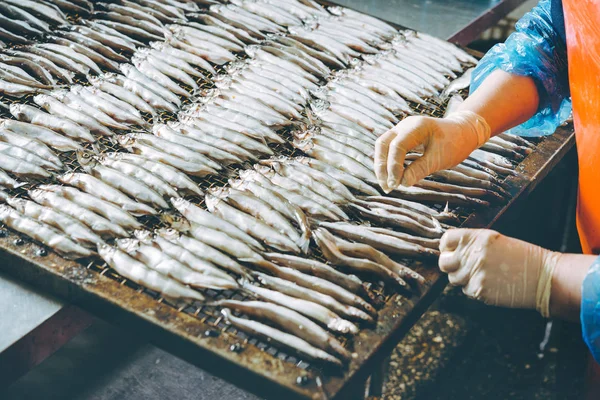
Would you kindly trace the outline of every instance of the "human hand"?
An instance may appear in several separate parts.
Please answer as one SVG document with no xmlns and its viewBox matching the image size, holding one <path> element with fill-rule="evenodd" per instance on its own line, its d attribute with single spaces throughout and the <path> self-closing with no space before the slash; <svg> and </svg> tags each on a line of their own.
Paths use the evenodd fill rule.
<svg viewBox="0 0 600 400">
<path fill-rule="evenodd" d="M 482 117 L 470 111 L 457 111 L 444 118 L 436 118 L 420 116 L 413 116 L 406 118 L 379 138 L 376 143 L 374 168 L 378 183 L 385 192 L 389 193 L 400 185 L 411 186 L 432 173 L 455 166 L 467 158 L 470 153 L 485 143 L 490 137 L 490 127 Z M 420 146 L 424 146 L 423 156 L 412 162 L 405 170 L 404 165 L 406 153 Z"/>
<path fill-rule="evenodd" d="M 462 286 L 465 295 L 491 305 L 515 308 L 536 308 L 543 316 L 548 317 L 552 276 L 561 254 L 549 251 L 538 246 L 504 236 L 492 230 L 476 229 L 454 229 L 446 232 L 440 242 L 440 251 L 439 268 L 448 274 L 451 285 Z"/>
</svg>

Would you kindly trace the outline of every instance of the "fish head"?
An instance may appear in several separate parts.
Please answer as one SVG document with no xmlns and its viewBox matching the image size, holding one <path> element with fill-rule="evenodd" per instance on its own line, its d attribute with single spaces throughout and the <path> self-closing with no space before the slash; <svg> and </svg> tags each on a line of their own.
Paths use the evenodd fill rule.
<svg viewBox="0 0 600 400">
<path fill-rule="evenodd" d="M 134 231 L 134 237 L 142 243 L 146 244 L 150 244 L 153 240 L 154 236 L 153 232 L 152 232 L 148 230 L 139 229 Z"/>
<path fill-rule="evenodd" d="M 180 232 L 172 228 L 161 228 L 156 231 L 156 232 L 158 236 L 164 239 L 172 242 L 177 240 L 180 236 Z"/>
<path fill-rule="evenodd" d="M 164 42 L 154 41 L 149 44 L 151 48 L 159 51 L 163 50 L 167 46 Z"/>
<path fill-rule="evenodd" d="M 254 169 L 261 175 L 269 179 L 275 175 L 275 171 L 270 167 L 265 165 L 255 164 Z"/>
<path fill-rule="evenodd" d="M 308 153 L 314 147 L 314 143 L 310 140 L 305 140 L 297 139 L 295 138 L 292 143 L 293 146 L 298 149 Z"/>
<path fill-rule="evenodd" d="M 38 203 L 42 200 L 50 193 L 53 193 L 50 191 L 45 190 L 38 188 L 37 189 L 33 189 L 28 191 L 28 194 L 31 199 Z"/>
<path fill-rule="evenodd" d="M 184 214 L 187 209 L 190 205 L 191 203 L 187 200 L 180 198 L 171 197 L 170 200 L 171 204 L 181 213 Z"/>
<path fill-rule="evenodd" d="M 98 160 L 96 158 L 94 153 L 88 150 L 82 149 L 78 149 L 76 152 L 76 156 L 79 163 L 83 169 L 88 173 L 94 166 L 98 164 Z"/>
<path fill-rule="evenodd" d="M 125 148 L 131 148 L 134 144 L 136 140 L 136 139 L 133 134 L 128 134 L 130 135 L 116 135 L 115 140 L 118 144 Z"/>
<path fill-rule="evenodd" d="M 259 45 L 249 45 L 244 48 L 245 53 L 251 58 L 254 58 L 259 50 L 261 50 L 261 46 Z"/>
<path fill-rule="evenodd" d="M 117 239 L 115 242 L 117 246 L 120 250 L 125 252 L 129 254 L 133 254 L 138 250 L 140 246 L 140 242 L 138 239 L 130 238 L 120 238 L 122 239 Z"/>
<path fill-rule="evenodd" d="M 208 189 L 208 193 L 211 195 L 221 199 L 225 199 L 230 193 L 230 188 L 226 187 L 214 187 Z"/>
<path fill-rule="evenodd" d="M 213 76 L 213 81 L 218 89 L 223 89 L 227 88 L 231 86 L 233 82 L 231 75 L 225 74 L 221 74 L 214 77 Z M 208 90 L 204 91 L 202 92 L 208 92 Z"/>
<path fill-rule="evenodd" d="M 238 179 L 230 178 L 228 181 L 229 185 L 233 188 L 240 190 L 245 190 L 245 189 L 248 184 L 248 182 L 243 180 L 242 178 L 236 178 Z"/>
<path fill-rule="evenodd" d="M 212 193 L 209 192 L 205 194 L 205 202 L 206 206 L 210 212 L 214 211 L 216 206 L 221 202 L 221 198 L 212 194 Z"/>
<path fill-rule="evenodd" d="M 311 159 L 307 157 L 303 156 L 298 156 L 293 159 L 294 161 L 304 165 L 310 166 L 310 163 Z"/>
<path fill-rule="evenodd" d="M 110 265 L 113 257 L 117 250 L 116 248 L 107 244 L 103 243 L 98 243 L 97 246 L 97 251 L 99 256 L 106 262 Z"/>
<path fill-rule="evenodd" d="M 69 93 L 69 91 L 65 89 L 58 89 L 60 90 L 55 90 L 51 92 L 50 91 L 50 96 L 62 102 L 68 95 Z"/>
<path fill-rule="evenodd" d="M 17 211 L 13 208 L 10 206 L 6 204 L 1 204 L 0 207 L 0 216 L 3 220 L 8 217 L 12 214 L 15 214 Z"/>
<path fill-rule="evenodd" d="M 164 223 L 168 224 L 172 228 L 178 231 L 182 232 L 186 232 L 190 230 L 191 226 L 189 222 L 186 218 L 181 215 L 169 212 L 165 212 L 160 215 L 160 220 Z"/>
</svg>

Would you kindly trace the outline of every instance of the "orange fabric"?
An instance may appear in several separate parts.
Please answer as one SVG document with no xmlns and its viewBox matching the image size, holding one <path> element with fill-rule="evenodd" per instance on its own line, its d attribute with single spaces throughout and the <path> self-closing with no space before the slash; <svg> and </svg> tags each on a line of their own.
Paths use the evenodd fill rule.
<svg viewBox="0 0 600 400">
<path fill-rule="evenodd" d="M 573 107 L 573 112 L 579 161 L 579 190 L 577 216 L 577 224 L 583 250 L 587 254 L 600 254 L 600 0 L 564 0 L 563 4 L 567 42 L 569 67 L 569 78 Z"/>
<path fill-rule="evenodd" d="M 569 65 L 569 80 L 573 105 L 573 113 L 579 162 L 579 192 L 577 210 L 577 225 L 583 251 L 587 254 L 600 254 L 600 248 L 600 0 L 563 0 Z M 600 399 L 600 366 L 590 354 L 586 377 L 585 400 Z"/>
</svg>

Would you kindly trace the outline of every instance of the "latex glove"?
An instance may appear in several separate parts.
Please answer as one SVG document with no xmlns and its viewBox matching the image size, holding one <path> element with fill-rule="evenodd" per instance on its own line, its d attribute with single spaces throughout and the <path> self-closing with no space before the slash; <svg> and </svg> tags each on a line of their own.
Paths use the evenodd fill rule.
<svg viewBox="0 0 600 400">
<path fill-rule="evenodd" d="M 545 317 L 549 317 L 549 310 L 552 276 L 561 255 L 526 242 L 504 236 L 495 231 L 487 230 L 456 229 L 447 231 L 440 241 L 440 251 L 439 268 L 448 274 L 449 280 L 452 285 L 463 287 L 463 291 L 467 296 L 484 302 L 489 305 L 517 308 L 535 308 Z"/>
<path fill-rule="evenodd" d="M 432 173 L 455 166 L 467 158 L 471 152 L 479 147 L 489 140 L 491 131 L 487 122 L 479 115 L 470 111 L 457 111 L 444 118 L 437 118 L 418 116 L 413 116 L 406 118 L 379 138 L 376 143 L 374 167 L 378 182 L 382 189 L 388 193 L 400 185 L 411 186 Z M 405 170 L 404 163 L 407 152 L 420 146 L 424 146 L 423 156 L 411 163 Z"/>
</svg>

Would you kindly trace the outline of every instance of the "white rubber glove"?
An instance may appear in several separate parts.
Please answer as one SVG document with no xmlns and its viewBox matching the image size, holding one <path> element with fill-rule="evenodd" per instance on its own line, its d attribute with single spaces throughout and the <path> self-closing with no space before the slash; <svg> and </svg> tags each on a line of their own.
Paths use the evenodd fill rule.
<svg viewBox="0 0 600 400">
<path fill-rule="evenodd" d="M 440 242 L 440 252 L 439 267 L 444 272 L 448 273 L 450 284 L 463 287 L 463 291 L 467 296 L 484 302 L 489 305 L 517 308 L 535 308 L 545 317 L 549 317 L 549 310 L 552 276 L 561 254 L 547 250 L 535 245 L 504 236 L 495 231 L 479 229 L 454 229 L 446 232 Z"/>
<path fill-rule="evenodd" d="M 411 186 L 432 173 L 455 166 L 467 158 L 470 153 L 485 143 L 490 137 L 490 128 L 487 122 L 478 114 L 468 111 L 457 111 L 444 118 L 437 118 L 418 116 L 412 116 L 405 119 L 378 139 L 376 143 L 374 167 L 378 182 L 384 191 L 388 193 L 400 185 Z M 420 146 L 424 146 L 423 156 L 411 163 L 405 170 L 404 165 L 406 153 Z"/>
</svg>

